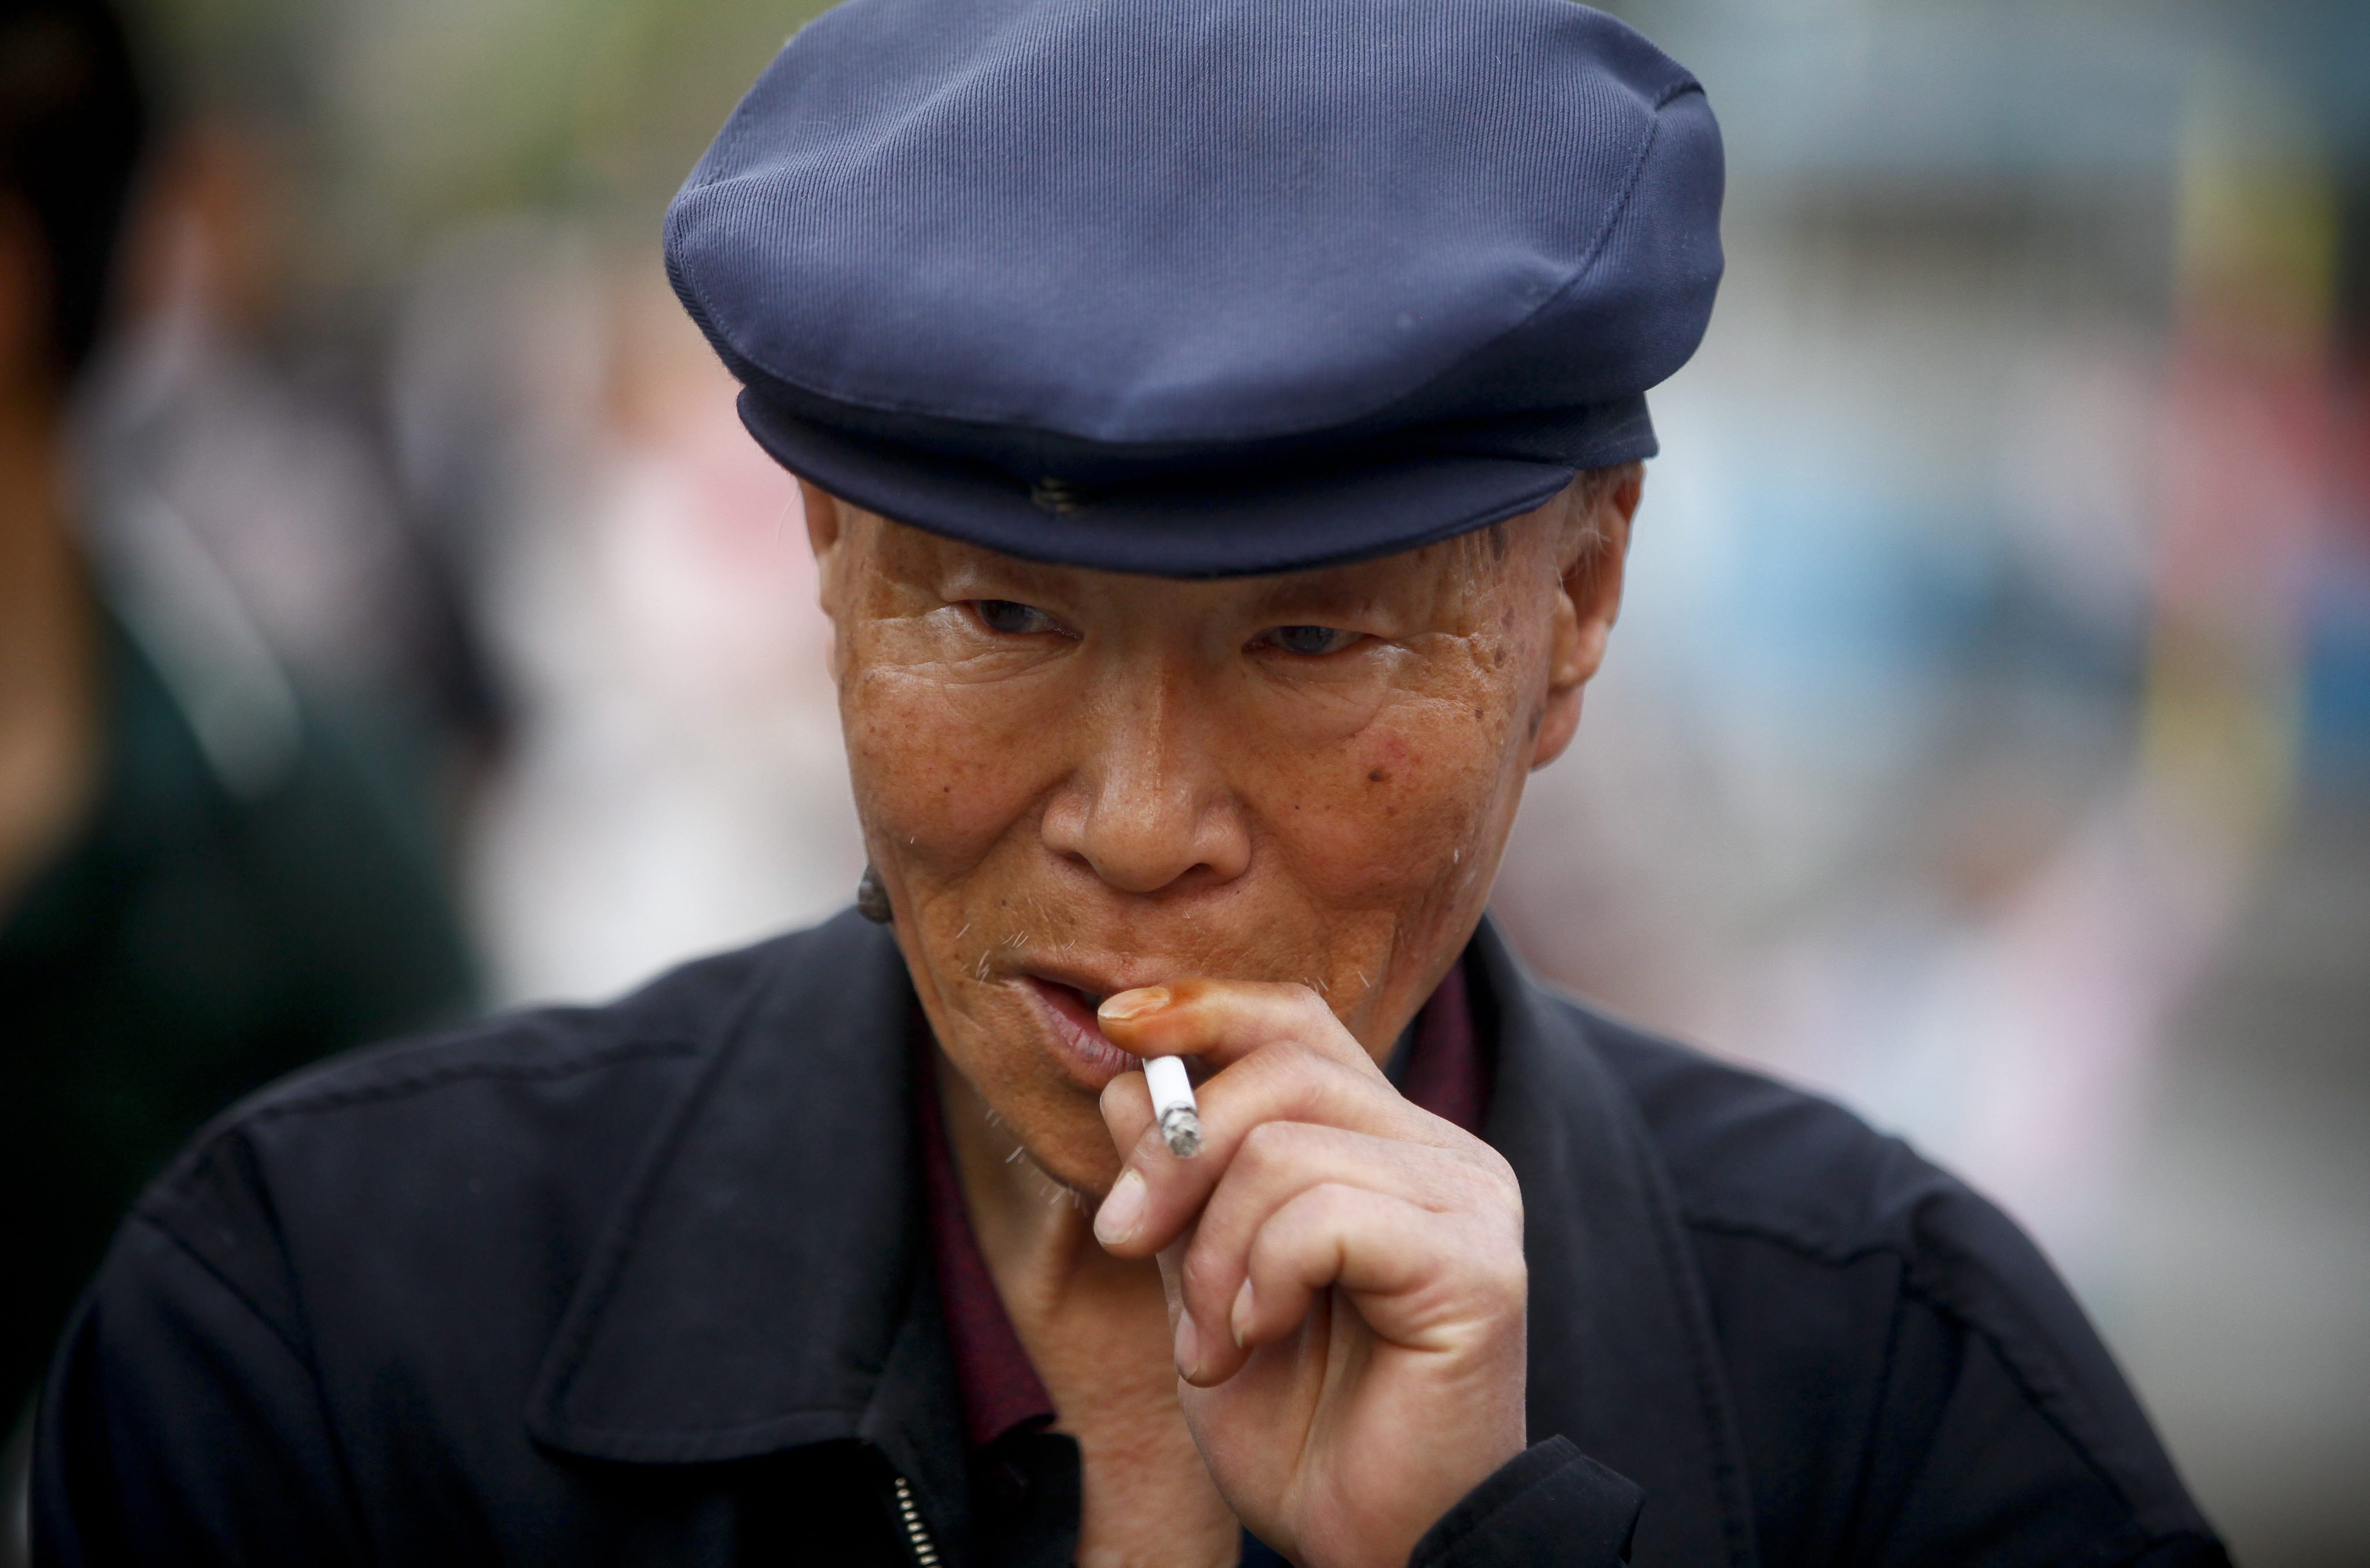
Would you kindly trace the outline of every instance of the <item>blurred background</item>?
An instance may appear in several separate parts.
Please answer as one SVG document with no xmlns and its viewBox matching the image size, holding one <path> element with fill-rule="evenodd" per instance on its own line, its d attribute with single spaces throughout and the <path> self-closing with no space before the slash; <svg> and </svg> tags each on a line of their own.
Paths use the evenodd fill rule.
<svg viewBox="0 0 2370 1568">
<path fill-rule="evenodd" d="M 1610 6 L 1697 69 L 1730 144 L 1729 275 L 1703 353 L 1654 399 L 1666 455 L 1651 466 L 1625 618 L 1572 755 L 1536 779 L 1497 903 L 1513 941 L 1543 970 L 1638 1019 L 1832 1093 L 1970 1175 L 2032 1228 L 2083 1295 L 2241 1561 L 2272 1568 L 2370 1562 L 2370 7 L 2349 0 L 1638 0 Z M 502 1004 L 608 996 L 682 957 L 818 917 L 847 901 L 860 866 L 794 488 L 739 431 L 729 382 L 667 294 L 656 243 L 664 202 L 808 0 L 124 0 L 148 133 L 125 172 L 111 326 L 86 354 L 19 347 L 29 196 L 0 209 L 0 350 L 38 366 L 0 393 L 0 956 L 8 1245 L 46 1260 L 0 1304 L 12 1409 L 117 1207 L 191 1125 L 247 1084 L 326 1050 Z M 103 59 L 7 0 L 0 100 L 13 151 Z"/>
</svg>

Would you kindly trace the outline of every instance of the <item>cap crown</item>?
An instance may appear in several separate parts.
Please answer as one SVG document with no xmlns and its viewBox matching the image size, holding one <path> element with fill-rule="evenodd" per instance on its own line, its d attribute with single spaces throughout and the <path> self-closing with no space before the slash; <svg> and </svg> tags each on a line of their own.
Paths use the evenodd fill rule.
<svg viewBox="0 0 2370 1568">
<path fill-rule="evenodd" d="M 1651 454 L 1641 394 L 1685 362 L 1702 336 L 1719 276 L 1720 134 L 1695 79 L 1623 23 L 1565 0 L 849 0 L 796 34 L 765 70 L 675 199 L 665 230 L 669 272 L 687 306 L 750 391 L 743 415 L 781 460 L 834 486 L 873 486 L 921 524 L 961 533 L 972 512 L 938 478 L 931 496 L 905 495 L 888 449 L 1001 474 L 1044 507 L 1050 479 L 1103 485 L 1256 468 L 1378 439 L 1498 462 L 1488 500 L 1435 473 L 1421 506 L 1449 506 L 1442 529 L 1478 525 L 1571 467 Z M 1401 543 L 1422 518 L 1405 507 L 1389 537 L 1356 547 L 1369 553 Z M 1227 569 L 1206 550 L 1192 571 Z"/>
<path fill-rule="evenodd" d="M 1563 349 L 1521 367 L 1533 408 L 1633 395 L 1670 375 L 1696 347 L 1717 276 L 1718 143 L 1705 114 L 1673 126 L 1672 101 L 1700 91 L 1678 65 L 1613 18 L 1559 0 L 850 0 L 797 35 L 769 67 L 685 185 L 668 220 L 668 255 L 683 294 L 737 369 L 839 402 L 1126 444 L 1225 443 L 1328 429 L 1379 414 L 1443 378 L 1549 307 L 1569 317 Z M 1652 202 L 1634 200 L 1662 141 Z"/>
</svg>

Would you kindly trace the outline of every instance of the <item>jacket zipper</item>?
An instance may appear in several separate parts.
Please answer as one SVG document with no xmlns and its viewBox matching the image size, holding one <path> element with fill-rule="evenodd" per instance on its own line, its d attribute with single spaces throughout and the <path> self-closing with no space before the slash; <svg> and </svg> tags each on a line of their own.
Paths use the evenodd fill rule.
<svg viewBox="0 0 2370 1568">
<path fill-rule="evenodd" d="M 938 1568 L 938 1557 L 919 1511 L 909 1482 L 901 1473 L 893 1477 L 897 1508 L 918 1568 Z"/>
</svg>

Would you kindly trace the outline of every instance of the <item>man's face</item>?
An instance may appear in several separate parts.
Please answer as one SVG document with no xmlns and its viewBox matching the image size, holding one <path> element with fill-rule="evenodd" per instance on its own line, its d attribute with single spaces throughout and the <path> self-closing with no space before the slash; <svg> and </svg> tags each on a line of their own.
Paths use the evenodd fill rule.
<svg viewBox="0 0 2370 1568">
<path fill-rule="evenodd" d="M 1099 1194 L 1118 1168 L 1097 1100 L 1109 1079 L 1137 1063 L 1103 1041 L 1092 1020 L 1101 996 L 1188 975 L 1306 983 L 1379 1060 L 1431 992 L 1480 915 L 1528 771 L 1563 748 L 1613 616 L 1635 470 L 1587 508 L 1579 490 L 1490 530 L 1368 563 L 1266 577 L 1191 582 L 1034 563 L 887 521 L 806 488 L 857 801 L 869 852 L 895 907 L 895 930 L 937 1041 L 1041 1168 L 1062 1183 Z"/>
</svg>

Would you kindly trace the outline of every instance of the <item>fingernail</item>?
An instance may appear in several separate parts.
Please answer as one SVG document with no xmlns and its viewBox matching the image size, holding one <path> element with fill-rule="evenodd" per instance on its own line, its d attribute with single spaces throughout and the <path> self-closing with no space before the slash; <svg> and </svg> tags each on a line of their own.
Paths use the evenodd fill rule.
<svg viewBox="0 0 2370 1568">
<path fill-rule="evenodd" d="M 1254 1297 L 1252 1282 L 1247 1277 L 1238 1290 L 1230 1311 L 1230 1328 L 1235 1343 L 1238 1349 L 1243 1348 L 1248 1322 L 1253 1312 Z"/>
<path fill-rule="evenodd" d="M 1098 1240 L 1107 1247 L 1122 1245 L 1133 1239 L 1140 1228 L 1146 1203 L 1146 1188 L 1143 1177 L 1132 1169 L 1124 1172 L 1099 1206 L 1093 1226 Z"/>
<path fill-rule="evenodd" d="M 1190 1310 L 1179 1313 L 1175 1340 L 1175 1359 L 1178 1371 L 1190 1383 L 1198 1376 L 1201 1359 L 1198 1330 Z"/>
<path fill-rule="evenodd" d="M 1172 998 L 1168 987 L 1156 986 L 1122 992 L 1106 998 L 1099 1006 L 1099 1018 L 1111 1021 L 1128 1021 L 1165 1008 Z"/>
</svg>

